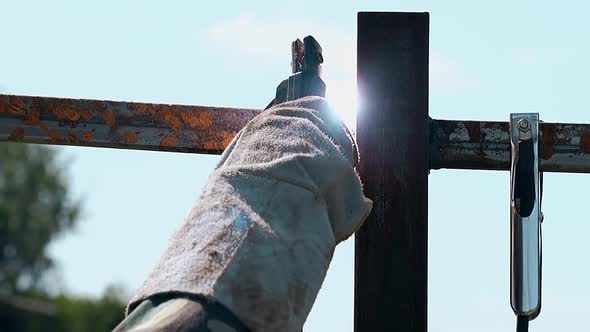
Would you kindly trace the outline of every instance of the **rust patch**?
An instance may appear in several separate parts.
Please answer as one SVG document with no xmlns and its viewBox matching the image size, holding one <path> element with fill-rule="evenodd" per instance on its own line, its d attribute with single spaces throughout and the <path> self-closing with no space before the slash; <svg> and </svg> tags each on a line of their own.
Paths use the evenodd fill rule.
<svg viewBox="0 0 590 332">
<path fill-rule="evenodd" d="M 17 96 L 10 96 L 9 99 L 9 103 L 11 107 L 17 110 L 22 110 L 25 108 L 25 104 L 23 100 Z"/>
<path fill-rule="evenodd" d="M 59 134 L 52 130 L 45 124 L 41 122 L 39 125 L 43 132 L 51 138 L 51 140 L 58 142 L 61 141 L 61 138 Z"/>
<path fill-rule="evenodd" d="M 184 122 L 189 124 L 193 128 L 205 128 L 209 127 L 213 125 L 214 119 L 213 115 L 208 112 L 202 112 L 197 115 L 192 111 L 181 112 L 181 117 Z"/>
<path fill-rule="evenodd" d="M 215 139 L 205 142 L 204 145 L 205 149 L 214 150 L 224 150 L 229 144 L 238 132 L 234 132 L 222 131 L 220 140 L 215 140 Z"/>
<path fill-rule="evenodd" d="M 25 119 L 25 124 L 32 126 L 36 126 L 37 125 L 40 123 L 40 113 L 36 111 L 31 111 L 30 113 L 29 111 Z"/>
<path fill-rule="evenodd" d="M 71 110 L 68 114 L 68 119 L 71 121 L 75 121 L 79 120 L 80 116 L 80 113 L 75 110 Z"/>
<path fill-rule="evenodd" d="M 555 126 L 543 126 L 541 133 L 541 143 L 539 147 L 539 155 L 543 160 L 547 160 L 551 158 L 556 152 L 556 150 L 553 144 L 553 139 L 555 135 L 556 130 Z"/>
<path fill-rule="evenodd" d="M 219 150 L 224 148 L 219 146 L 220 145 L 218 141 L 212 140 L 210 140 L 204 143 L 204 148 L 208 150 Z"/>
<path fill-rule="evenodd" d="M 199 115 L 199 126 L 203 127 L 207 127 L 212 126 L 214 122 L 214 118 L 212 114 L 208 112 L 204 112 Z"/>
<path fill-rule="evenodd" d="M 590 153 L 590 135 L 585 134 L 581 136 L 579 146 L 580 146 L 580 150 L 584 153 Z"/>
<path fill-rule="evenodd" d="M 72 121 L 76 121 L 80 118 L 80 114 L 73 105 L 59 105 L 59 104 L 52 108 L 52 112 L 58 119 L 62 120 L 66 119 Z"/>
<path fill-rule="evenodd" d="M 556 152 L 556 149 L 551 145 L 541 145 L 539 148 L 539 157 L 540 155 L 541 159 L 546 160 L 550 159 Z"/>
<path fill-rule="evenodd" d="M 126 130 L 122 135 L 122 137 L 125 142 L 126 143 L 130 144 L 134 144 L 138 142 L 139 140 L 139 136 L 135 133 L 129 130 Z"/>
<path fill-rule="evenodd" d="M 223 146 L 222 148 L 224 149 L 230 144 L 232 140 L 236 135 L 238 133 L 234 132 L 223 131 L 222 134 L 222 142 Z"/>
<path fill-rule="evenodd" d="M 13 130 L 12 130 L 9 136 L 9 139 L 14 140 L 23 140 L 25 135 L 25 131 L 24 128 L 20 127 L 18 127 Z"/>
<path fill-rule="evenodd" d="M 162 114 L 164 124 L 166 125 L 173 130 L 177 132 L 181 131 L 183 127 L 183 125 L 180 119 L 176 116 L 175 112 L 171 110 L 169 106 L 163 106 L 162 109 Z"/>
<path fill-rule="evenodd" d="M 92 119 L 93 115 L 91 112 L 87 111 L 82 111 L 81 110 L 80 115 L 83 119 L 87 121 L 88 120 Z"/>
<path fill-rule="evenodd" d="M 194 127 L 198 126 L 199 121 L 199 117 L 196 115 L 191 111 L 185 111 L 180 114 L 182 119 L 184 122 L 190 124 L 188 125 L 194 128 Z"/>
<path fill-rule="evenodd" d="M 128 104 L 128 107 L 130 110 L 138 113 L 155 115 L 156 113 L 156 109 L 152 106 L 154 105 L 144 104 Z"/>
<path fill-rule="evenodd" d="M 469 142 L 480 142 L 481 138 L 481 129 L 480 122 L 472 121 L 465 121 L 463 123 L 468 132 L 469 136 Z"/>
<path fill-rule="evenodd" d="M 68 142 L 71 142 L 72 143 L 77 141 L 77 137 L 75 133 L 73 132 L 69 132 L 66 138 L 67 143 Z"/>
<path fill-rule="evenodd" d="M 8 104 L 3 97 L 1 98 L 0 99 L 0 113 L 7 113 L 9 108 L 9 106 Z"/>
<path fill-rule="evenodd" d="M 106 125 L 111 126 L 111 127 L 115 125 L 115 117 L 113 112 L 107 111 L 108 112 L 104 112 L 102 116 L 104 121 Z"/>
<path fill-rule="evenodd" d="M 93 105 L 92 104 L 92 109 L 95 111 L 101 112 L 106 109 L 105 102 L 100 100 L 95 100 L 91 101 Z"/>
<path fill-rule="evenodd" d="M 10 104 L 8 108 L 8 113 L 21 116 L 26 114 L 26 113 L 25 109 L 14 104 Z"/>
<path fill-rule="evenodd" d="M 84 132 L 81 139 L 82 142 L 86 143 L 92 140 L 93 138 L 93 132 L 91 131 L 86 131 L 88 132 Z"/>
<path fill-rule="evenodd" d="M 160 147 L 165 148 L 172 148 L 176 147 L 177 143 L 177 138 L 173 136 L 165 135 L 162 139 L 160 143 Z"/>
</svg>

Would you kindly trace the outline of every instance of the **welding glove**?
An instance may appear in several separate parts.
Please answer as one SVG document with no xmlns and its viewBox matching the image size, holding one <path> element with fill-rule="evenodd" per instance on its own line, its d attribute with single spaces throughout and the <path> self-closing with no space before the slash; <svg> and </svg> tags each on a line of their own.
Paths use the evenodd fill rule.
<svg viewBox="0 0 590 332">
<path fill-rule="evenodd" d="M 234 139 L 227 148 L 186 221 L 173 236 L 166 251 L 155 268 L 131 301 L 129 310 L 133 310 L 141 301 L 153 295 L 165 293 L 187 293 L 213 299 L 229 309 L 252 331 L 300 331 L 317 295 L 325 276 L 336 245 L 355 232 L 370 212 L 372 202 L 363 195 L 360 181 L 354 169 L 358 157 L 353 139 L 344 125 L 332 112 L 324 99 L 317 97 L 308 97 L 279 105 L 263 112 L 252 120 Z"/>
</svg>

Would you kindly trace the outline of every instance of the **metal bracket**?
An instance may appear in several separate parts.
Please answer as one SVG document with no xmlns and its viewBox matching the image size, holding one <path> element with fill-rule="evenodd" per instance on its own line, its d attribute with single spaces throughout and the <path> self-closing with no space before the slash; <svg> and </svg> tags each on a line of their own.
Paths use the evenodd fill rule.
<svg viewBox="0 0 590 332">
<path fill-rule="evenodd" d="M 541 308 L 541 251 L 542 247 L 541 234 L 541 225 L 543 218 L 541 210 L 542 181 L 539 169 L 539 115 L 535 113 L 517 113 L 510 115 L 509 127 L 511 147 L 510 185 L 511 235 L 511 306 L 517 316 L 524 316 L 531 320 L 537 317 Z"/>
</svg>

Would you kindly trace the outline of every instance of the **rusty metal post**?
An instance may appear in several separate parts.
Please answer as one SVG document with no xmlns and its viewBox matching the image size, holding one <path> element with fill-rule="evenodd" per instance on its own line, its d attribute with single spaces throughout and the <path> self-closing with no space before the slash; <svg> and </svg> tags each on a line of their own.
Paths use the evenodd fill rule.
<svg viewBox="0 0 590 332">
<path fill-rule="evenodd" d="M 131 149 L 212 154 L 220 154 L 234 137 L 260 110 L 234 108 L 138 103 L 110 101 L 5 95 L 0 95 L 0 141 L 14 141 L 18 142 Z"/>
<path fill-rule="evenodd" d="M 355 281 L 355 332 L 380 331 L 427 331 L 427 227 L 429 154 L 428 82 L 429 26 L 429 13 L 395 13 L 361 12 L 358 16 L 358 81 L 361 104 L 358 116 L 357 137 L 361 159 L 359 170 L 366 194 L 374 203 L 373 211 L 363 226 L 356 234 Z"/>
<path fill-rule="evenodd" d="M 430 169 L 437 169 L 445 168 L 458 169 L 510 170 L 510 153 L 511 149 L 508 122 L 441 120 L 432 120 L 430 128 Z M 586 124 L 560 123 L 551 123 L 541 122 L 539 126 L 540 135 L 539 150 L 540 171 L 547 172 L 590 173 L 590 125 Z"/>
</svg>

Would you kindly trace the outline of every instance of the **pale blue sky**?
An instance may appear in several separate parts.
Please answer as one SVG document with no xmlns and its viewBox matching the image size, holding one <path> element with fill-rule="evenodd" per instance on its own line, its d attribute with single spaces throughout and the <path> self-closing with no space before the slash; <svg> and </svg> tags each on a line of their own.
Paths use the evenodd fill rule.
<svg viewBox="0 0 590 332">
<path fill-rule="evenodd" d="M 289 49 L 291 40 L 312 32 L 324 46 L 329 98 L 350 119 L 355 72 L 356 11 L 362 10 L 431 12 L 431 63 L 430 114 L 435 118 L 458 119 L 507 120 L 510 112 L 539 112 L 544 121 L 590 122 L 586 104 L 590 66 L 588 6 L 582 1 L 497 1 L 485 3 L 470 1 L 217 1 L 200 4 L 195 1 L 16 1 L 0 0 L 0 93 L 30 95 L 261 108 L 268 103 L 278 82 L 289 73 Z M 85 216 L 78 230 L 56 242 L 51 249 L 58 260 L 69 292 L 99 295 L 107 283 L 119 282 L 134 290 L 156 262 L 173 230 L 183 221 L 218 157 L 210 156 L 84 148 L 60 148 L 64 160 L 72 160 L 68 169 L 73 191 L 85 200 Z M 429 331 L 486 331 L 514 331 L 514 317 L 509 304 L 508 172 L 442 171 L 430 174 L 429 309 Z M 544 190 L 544 256 L 543 309 L 539 318 L 531 323 L 531 332 L 579 329 L 587 325 L 588 308 L 590 267 L 584 258 L 590 249 L 586 188 L 590 187 L 589 176 L 546 174 Z M 353 275 L 353 240 L 349 240 L 338 248 L 325 283 L 306 326 L 306 331 L 352 331 Z"/>
</svg>

